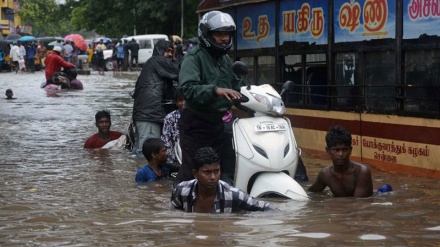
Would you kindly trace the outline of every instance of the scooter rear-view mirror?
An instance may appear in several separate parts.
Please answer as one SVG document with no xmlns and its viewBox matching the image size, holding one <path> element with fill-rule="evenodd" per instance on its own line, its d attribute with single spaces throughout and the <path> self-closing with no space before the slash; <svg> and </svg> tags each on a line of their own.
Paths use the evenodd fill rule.
<svg viewBox="0 0 440 247">
<path fill-rule="evenodd" d="M 290 81 L 287 81 L 283 84 L 281 93 L 280 94 L 282 97 L 283 95 L 283 94 L 290 91 L 294 86 L 294 82 L 289 80 Z"/>
<path fill-rule="evenodd" d="M 248 71 L 247 66 L 244 62 L 239 61 L 235 61 L 232 67 L 234 74 L 235 74 L 240 78 L 244 77 L 244 81 L 246 82 L 247 87 L 246 87 L 248 91 L 250 88 L 250 84 L 249 80 L 247 80 L 246 76 L 248 75 Z"/>
<path fill-rule="evenodd" d="M 239 77 L 240 77 L 248 75 L 248 71 L 247 66 L 246 64 L 240 61 L 235 61 L 232 67 L 234 73 Z"/>
</svg>

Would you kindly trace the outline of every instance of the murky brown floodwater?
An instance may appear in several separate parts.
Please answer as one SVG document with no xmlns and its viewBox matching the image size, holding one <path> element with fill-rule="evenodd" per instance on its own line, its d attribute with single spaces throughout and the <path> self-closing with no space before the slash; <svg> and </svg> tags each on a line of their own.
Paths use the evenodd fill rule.
<svg viewBox="0 0 440 247">
<path fill-rule="evenodd" d="M 134 181 L 135 172 L 145 162 L 131 157 L 127 151 L 94 151 L 82 149 L 85 139 L 96 131 L 94 124 L 94 115 L 98 110 L 107 109 L 112 112 L 113 130 L 124 130 L 131 115 L 132 101 L 128 94 L 134 87 L 136 74 L 126 74 L 115 78 L 111 72 L 101 77 L 94 70 L 90 76 L 78 76 L 84 85 L 84 91 L 67 91 L 49 95 L 39 87 L 45 73 L 26 74 L 0 73 L 0 87 L 2 94 L 8 88 L 12 88 L 17 99 L 10 101 L 1 99 L 0 122 L 0 175 L 0 246 L 7 246 L 440 246 L 440 186 L 438 180 L 389 173 L 373 170 L 374 185 L 376 189 L 385 183 L 390 183 L 395 190 L 394 194 L 364 199 L 334 198 L 328 193 L 312 195 L 312 200 L 307 203 L 271 199 L 282 211 L 270 213 L 219 214 L 215 215 L 191 214 L 170 210 L 168 205 L 171 188 L 170 180 L 137 187 Z M 310 179 L 314 180 L 320 168 L 329 164 L 328 160 L 303 154 Z M 309 186 L 311 181 L 302 185 Z"/>
</svg>

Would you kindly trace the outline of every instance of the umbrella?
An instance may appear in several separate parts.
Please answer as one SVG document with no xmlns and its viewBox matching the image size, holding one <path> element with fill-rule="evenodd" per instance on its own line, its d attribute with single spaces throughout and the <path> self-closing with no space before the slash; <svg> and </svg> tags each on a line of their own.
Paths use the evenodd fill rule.
<svg viewBox="0 0 440 247">
<path fill-rule="evenodd" d="M 107 41 L 113 42 L 112 41 L 110 38 L 103 37 L 99 37 L 101 38 L 95 38 L 93 41 L 95 43 L 101 42 L 99 41 L 102 39 L 105 44 Z"/>
<path fill-rule="evenodd" d="M 50 46 L 54 46 L 57 42 L 57 40 L 53 41 L 47 44 Z M 60 42 L 63 44 L 64 44 L 64 41 Z"/>
<path fill-rule="evenodd" d="M 19 37 L 19 41 L 25 42 L 34 41 L 35 39 L 35 37 L 31 36 L 24 36 L 20 38 Z"/>
<path fill-rule="evenodd" d="M 88 47 L 88 46 L 83 37 L 79 34 L 69 34 L 71 35 L 67 35 L 64 39 L 65 41 L 72 40 L 75 44 L 76 47 L 78 47 L 78 49 L 82 51 L 86 51 Z"/>
<path fill-rule="evenodd" d="M 15 40 L 19 40 L 22 36 L 17 34 L 10 34 L 6 36 L 5 40 L 11 40 L 11 41 Z"/>
</svg>

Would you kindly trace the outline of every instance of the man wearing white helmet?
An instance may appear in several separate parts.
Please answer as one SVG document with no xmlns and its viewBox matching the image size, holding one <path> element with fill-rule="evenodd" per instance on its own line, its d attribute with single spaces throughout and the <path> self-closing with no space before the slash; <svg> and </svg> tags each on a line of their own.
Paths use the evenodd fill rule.
<svg viewBox="0 0 440 247">
<path fill-rule="evenodd" d="M 229 57 L 226 53 L 230 50 L 233 42 L 232 37 L 236 29 L 234 21 L 229 14 L 218 11 L 210 11 L 203 16 L 199 23 L 198 30 L 198 36 L 200 43 L 184 56 L 179 75 L 179 89 L 182 93 L 185 99 L 185 105 L 179 122 L 180 142 L 182 153 L 182 164 L 177 177 L 177 182 L 185 181 L 193 179 L 192 170 L 192 159 L 199 148 L 208 146 L 214 148 L 217 153 L 221 155 L 223 152 L 224 123 L 222 119 L 232 106 L 232 99 L 241 97 L 240 90 L 241 82 L 233 72 L 232 68 L 232 64 Z"/>
<path fill-rule="evenodd" d="M 60 72 L 62 68 L 73 69 L 74 67 L 75 66 L 71 63 L 64 61 L 64 60 L 60 55 L 62 52 L 62 48 L 59 46 L 54 46 L 53 51 L 52 53 L 46 56 L 45 63 L 46 67 L 45 69 L 45 73 L 47 84 L 53 84 L 52 78 L 55 72 Z"/>
</svg>

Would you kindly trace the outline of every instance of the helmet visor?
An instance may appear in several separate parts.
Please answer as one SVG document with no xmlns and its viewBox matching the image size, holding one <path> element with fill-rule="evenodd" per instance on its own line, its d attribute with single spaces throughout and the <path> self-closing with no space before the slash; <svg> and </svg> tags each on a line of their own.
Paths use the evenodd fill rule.
<svg viewBox="0 0 440 247">
<path fill-rule="evenodd" d="M 234 21 L 230 15 L 225 13 L 221 13 L 211 16 L 207 16 L 207 23 L 210 28 L 210 31 L 235 31 L 236 27 Z"/>
</svg>

